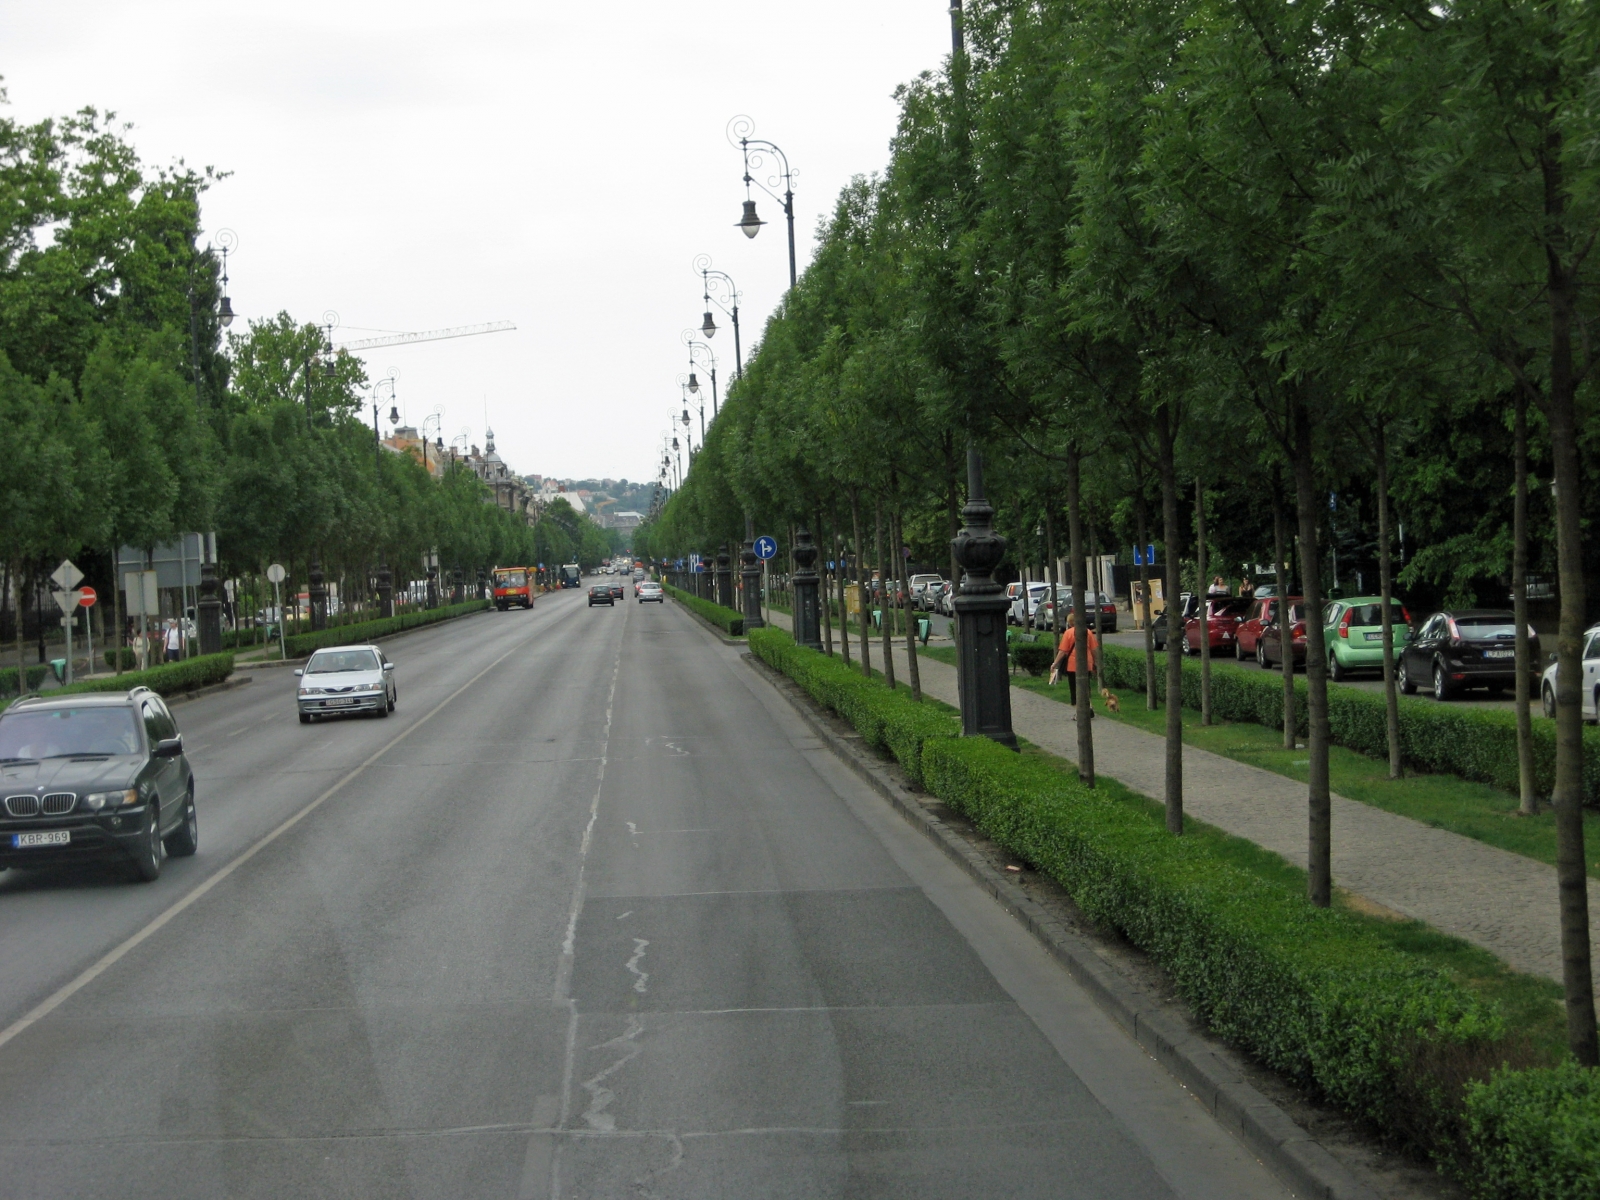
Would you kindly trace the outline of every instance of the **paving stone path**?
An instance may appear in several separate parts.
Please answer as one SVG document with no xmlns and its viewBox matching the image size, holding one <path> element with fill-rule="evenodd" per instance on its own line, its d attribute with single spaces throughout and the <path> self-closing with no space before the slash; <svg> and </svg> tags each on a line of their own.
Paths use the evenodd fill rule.
<svg viewBox="0 0 1600 1200">
<path fill-rule="evenodd" d="M 1517 970 L 1561 980 L 1561 965 L 1556 876 L 1552 866 L 1337 795 L 1332 806 L 1334 882 L 1341 888 L 1486 949 Z M 1305 784 L 1187 745 L 1184 749 L 1184 807 L 1187 815 L 1254 842 L 1303 867 L 1307 860 L 1308 820 Z M 1163 737 L 1103 716 L 1093 722 L 1096 772 L 1159 800 L 1165 789 L 1165 742 Z M 1011 689 L 1014 732 L 1048 752 L 1076 761 L 1078 744 L 1072 708 L 1062 703 L 1019 688 Z M 921 685 L 928 696 L 957 705 L 956 670 L 950 666 L 919 655 Z M 1600 890 L 1589 880 L 1593 961 L 1600 962 Z M 904 686 L 908 665 L 903 642 L 895 647 L 896 679 Z M 772 623 L 788 630 L 789 617 L 774 611 Z M 874 639 L 874 663 L 881 669 L 882 640 Z"/>
</svg>

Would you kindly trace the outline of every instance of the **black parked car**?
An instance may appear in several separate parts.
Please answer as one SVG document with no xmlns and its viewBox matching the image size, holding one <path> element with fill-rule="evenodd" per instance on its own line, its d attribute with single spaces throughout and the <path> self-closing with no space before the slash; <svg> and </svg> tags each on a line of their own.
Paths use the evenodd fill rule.
<svg viewBox="0 0 1600 1200">
<path fill-rule="evenodd" d="M 588 603 L 591 607 L 597 604 L 603 604 L 614 607 L 615 597 L 610 586 L 605 584 L 599 584 L 591 586 L 588 595 Z"/>
<path fill-rule="evenodd" d="M 1447 700 L 1466 688 L 1487 687 L 1492 695 L 1515 685 L 1515 618 L 1510 610 L 1472 610 L 1438 611 L 1423 622 L 1417 634 L 1403 649 L 1398 666 L 1398 682 L 1403 693 L 1414 694 L 1419 687 L 1430 688 L 1437 700 Z M 1530 629 L 1530 658 L 1535 664 L 1540 661 L 1538 636 Z"/>
<path fill-rule="evenodd" d="M 158 695 L 140 686 L 128 692 L 23 698 L 0 714 L 0 867 L 42 866 L 97 858 L 130 863 L 142 881 L 158 878 L 164 854 L 187 856 L 196 853 L 198 832 L 194 796 L 195 782 L 175 720 Z"/>
</svg>

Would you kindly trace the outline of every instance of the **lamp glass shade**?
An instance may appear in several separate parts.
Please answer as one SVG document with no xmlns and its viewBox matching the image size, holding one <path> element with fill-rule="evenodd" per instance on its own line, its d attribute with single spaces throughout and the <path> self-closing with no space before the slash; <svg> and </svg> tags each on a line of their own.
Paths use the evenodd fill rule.
<svg viewBox="0 0 1600 1200">
<path fill-rule="evenodd" d="M 682 412 L 681 421 L 686 425 L 690 424 L 691 418 L 686 406 Z"/>
<path fill-rule="evenodd" d="M 231 305 L 231 299 L 225 294 L 220 301 L 218 313 L 220 324 L 225 327 L 231 325 L 235 315 Z"/>
<path fill-rule="evenodd" d="M 680 447 L 678 439 L 675 436 L 672 441 L 672 447 L 674 451 L 678 451 Z"/>
<path fill-rule="evenodd" d="M 698 394 L 699 390 L 699 384 L 695 373 L 692 370 L 689 375 L 688 385 L 687 383 L 688 390 L 692 393 Z"/>
<path fill-rule="evenodd" d="M 765 223 L 756 215 L 756 201 L 747 199 L 743 204 L 743 215 L 737 225 L 745 234 L 749 238 L 754 238 Z"/>
<path fill-rule="evenodd" d="M 389 422 L 392 424 L 398 424 L 400 418 L 398 412 L 397 405 L 392 404 L 389 415 Z"/>
<path fill-rule="evenodd" d="M 704 320 L 700 331 L 708 338 L 714 337 L 718 327 L 716 325 L 714 321 L 713 315 L 710 311 L 706 311 L 704 315 Z"/>
</svg>

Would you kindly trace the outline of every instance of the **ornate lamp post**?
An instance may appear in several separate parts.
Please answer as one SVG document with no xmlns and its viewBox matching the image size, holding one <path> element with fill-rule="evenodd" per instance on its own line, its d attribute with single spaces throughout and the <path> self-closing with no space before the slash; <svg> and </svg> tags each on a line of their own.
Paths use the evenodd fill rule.
<svg viewBox="0 0 1600 1200">
<path fill-rule="evenodd" d="M 704 319 L 698 331 L 707 339 L 714 337 L 718 327 L 711 312 L 713 304 L 731 317 L 736 353 L 736 378 L 742 378 L 742 351 L 740 338 L 739 307 L 740 294 L 733 280 L 725 272 L 711 269 L 711 257 L 702 253 L 694 261 L 694 269 L 702 275 L 703 285 Z"/>
<path fill-rule="evenodd" d="M 957 625 L 958 689 L 964 736 L 985 736 L 1015 749 L 1017 743 L 1012 724 L 1007 663 L 1005 614 L 1008 607 L 1003 586 L 992 577 L 1003 558 L 1007 542 L 993 530 L 993 509 L 984 498 L 981 459 L 976 446 L 968 444 L 969 497 L 963 512 L 965 526 L 951 544 L 956 558 L 963 569 L 962 583 L 953 603 Z"/>
<path fill-rule="evenodd" d="M 701 386 L 694 370 L 695 365 L 706 366 L 709 371 L 712 385 L 713 409 L 713 419 L 717 414 L 719 404 L 717 378 L 717 359 L 707 344 L 696 339 L 694 330 L 684 330 L 682 338 L 689 350 L 690 370 L 687 381 L 688 392 L 698 397 L 701 391 Z M 702 407 L 702 444 L 705 440 L 705 436 Z M 697 349 L 703 352 L 702 356 L 697 357 Z"/>
<path fill-rule="evenodd" d="M 382 446 L 379 425 L 379 390 L 388 385 L 391 404 L 389 419 L 392 426 L 398 425 L 399 414 L 395 397 L 395 386 L 399 371 L 391 366 L 388 374 L 374 382 L 369 389 L 369 397 L 373 414 L 373 424 L 375 444 L 375 462 L 381 465 L 382 456 L 381 452 Z"/>
<path fill-rule="evenodd" d="M 786 156 L 778 146 L 770 141 L 748 137 L 754 130 L 754 123 L 747 115 L 733 117 L 728 126 L 729 140 L 741 148 L 744 158 L 744 180 L 747 191 L 742 217 L 737 225 L 748 238 L 754 238 L 765 223 L 756 213 L 756 203 L 750 196 L 751 184 L 759 187 L 775 200 L 780 200 L 774 189 L 781 181 L 784 191 L 781 201 L 787 221 L 791 284 L 791 289 L 795 286 L 797 279 L 792 182 L 792 172 Z M 759 182 L 750 172 L 763 170 L 768 155 L 774 156 L 780 167 L 777 174 L 771 178 L 771 187 Z"/>
<path fill-rule="evenodd" d="M 733 574 L 731 568 L 731 557 L 728 543 L 723 543 L 718 550 L 716 558 L 716 593 L 717 603 L 722 607 L 731 609 L 734 605 L 733 586 Z"/>
<path fill-rule="evenodd" d="M 380 563 L 376 573 L 376 586 L 379 602 L 380 617 L 387 618 L 394 616 L 393 585 L 393 573 L 386 561 L 386 554 L 380 553 Z"/>
<path fill-rule="evenodd" d="M 754 539 L 748 518 L 746 534 L 740 553 L 744 624 L 746 630 L 764 627 L 765 623 L 761 613 L 761 580 L 762 574 L 760 562 L 754 550 Z"/>
<path fill-rule="evenodd" d="M 793 596 L 793 635 L 796 643 L 820 651 L 822 649 L 818 575 L 814 568 L 819 553 L 810 531 L 802 527 L 796 533 L 796 541 L 792 552 L 795 568 L 791 583 Z"/>
<path fill-rule="evenodd" d="M 197 617 L 200 654 L 219 654 L 222 649 L 222 605 L 219 596 L 221 586 L 216 574 L 215 533 L 202 537 L 202 560 Z"/>
<path fill-rule="evenodd" d="M 314 550 L 310 560 L 308 576 L 309 584 L 310 623 L 313 631 L 319 631 L 327 629 L 327 590 L 319 556 Z"/>
</svg>

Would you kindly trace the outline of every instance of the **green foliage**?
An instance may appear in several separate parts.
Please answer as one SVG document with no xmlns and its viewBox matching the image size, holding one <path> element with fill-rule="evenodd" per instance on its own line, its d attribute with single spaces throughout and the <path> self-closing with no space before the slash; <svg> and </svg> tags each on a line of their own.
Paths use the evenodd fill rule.
<svg viewBox="0 0 1600 1200">
<path fill-rule="evenodd" d="M 91 692 L 120 692 L 139 686 L 147 687 L 164 697 L 174 695 L 225 681 L 233 673 L 234 657 L 231 652 L 194 658 L 115 676 L 103 677 L 72 684 L 50 692 L 51 696 Z"/>
<path fill-rule="evenodd" d="M 1403 696 L 1399 697 L 1401 750 L 1407 764 L 1421 771 L 1454 775 L 1516 792 L 1519 783 L 1514 712 L 1446 704 Z M 1224 720 L 1281 728 L 1283 709 L 1281 674 L 1214 660 L 1212 664 L 1212 712 Z M 1329 686 L 1329 723 L 1332 742 L 1375 758 L 1388 756 L 1384 694 L 1348 687 Z M 1146 682 L 1143 652 L 1117 646 L 1105 646 L 1104 671 L 1108 686 L 1143 691 Z M 1536 786 L 1548 796 L 1555 774 L 1555 722 L 1536 717 L 1532 725 Z M 1600 728 L 1584 728 L 1584 792 L 1586 805 L 1600 806 Z M 1200 664 L 1195 660 L 1183 661 L 1183 706 L 1200 709 Z M 1303 737 L 1307 728 L 1305 679 L 1295 677 L 1297 730 Z M 1158 670 L 1156 679 L 1157 699 L 1166 700 L 1166 674 Z"/>
<path fill-rule="evenodd" d="M 290 636 L 284 638 L 284 651 L 287 656 L 297 658 L 305 656 L 322 647 L 362 643 L 402 631 L 488 610 L 493 604 L 488 600 L 474 600 L 435 609 L 400 614 L 390 618 L 384 618 Z"/>
<path fill-rule="evenodd" d="M 681 589 L 664 584 L 663 589 L 666 593 L 702 618 L 722 629 L 732 637 L 744 636 L 744 619 L 741 613 L 695 596 Z"/>
<path fill-rule="evenodd" d="M 18 667 L 0 668 L 0 696 L 14 696 L 18 694 Z M 36 690 L 49 673 L 49 666 L 41 664 L 26 668 L 26 683 L 29 690 Z"/>
<path fill-rule="evenodd" d="M 1466 1100 L 1467 1137 L 1473 1194 L 1483 1200 L 1586 1200 L 1600 1194 L 1600 1071 L 1569 1060 L 1551 1069 L 1497 1072 L 1489 1081 L 1469 1084 Z"/>
<path fill-rule="evenodd" d="M 1019 642 L 1011 647 L 1012 657 L 1018 667 L 1035 677 L 1043 675 L 1050 667 L 1056 652 L 1055 647 L 1047 642 Z"/>
</svg>

